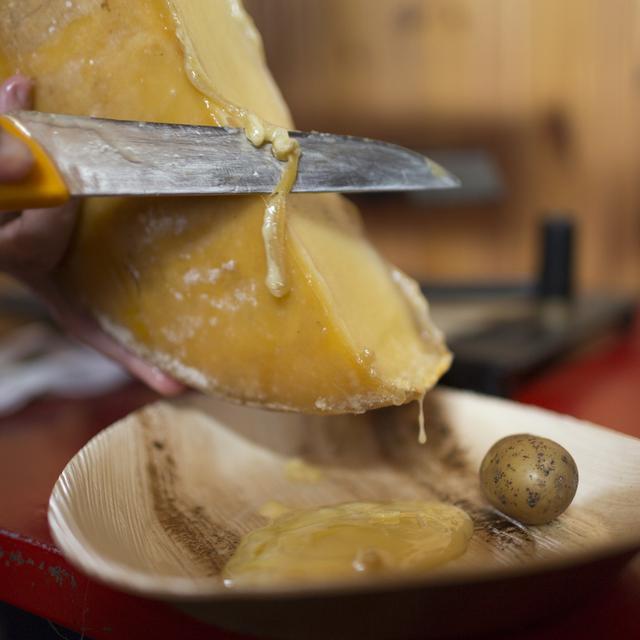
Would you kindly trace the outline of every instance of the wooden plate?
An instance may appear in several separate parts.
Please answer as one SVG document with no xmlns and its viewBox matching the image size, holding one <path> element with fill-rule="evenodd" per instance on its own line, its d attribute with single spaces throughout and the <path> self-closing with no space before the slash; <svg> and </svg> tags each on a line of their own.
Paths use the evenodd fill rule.
<svg viewBox="0 0 640 640">
<path fill-rule="evenodd" d="M 306 638 L 443 636 L 508 627 L 567 607 L 619 569 L 640 547 L 640 441 L 578 420 L 508 402 L 457 391 L 439 390 L 429 395 L 425 406 L 430 441 L 424 447 L 417 443 L 417 409 L 415 404 L 359 416 L 315 417 L 252 410 L 196 395 L 177 402 L 158 402 L 131 415 L 97 435 L 70 461 L 54 488 L 48 507 L 52 536 L 69 561 L 98 580 L 127 591 L 169 600 L 198 617 L 235 630 L 277 637 Z M 290 506 L 322 505 L 354 500 L 414 499 L 438 499 L 459 505 L 473 516 L 476 531 L 466 555 L 437 571 L 420 577 L 346 581 L 318 586 L 300 585 L 227 590 L 216 576 L 243 534 L 266 523 L 257 511 L 265 502 L 276 499 Z M 523 527 L 490 509 L 478 490 L 477 469 L 484 454 L 498 438 L 522 431 L 553 438 L 574 454 L 581 475 L 575 503 L 556 522 L 540 527 Z M 322 479 L 312 485 L 288 479 L 284 468 L 294 455 L 320 468 Z"/>
</svg>

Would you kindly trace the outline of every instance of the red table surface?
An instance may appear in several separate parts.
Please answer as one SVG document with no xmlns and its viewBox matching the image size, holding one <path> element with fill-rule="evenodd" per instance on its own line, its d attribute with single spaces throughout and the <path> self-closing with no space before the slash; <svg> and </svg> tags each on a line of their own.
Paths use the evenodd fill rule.
<svg viewBox="0 0 640 640">
<path fill-rule="evenodd" d="M 136 383 L 126 388 L 99 399 L 81 400 L 45 399 L 11 417 L 0 420 L 0 599 L 95 639 L 133 640 L 142 637 L 191 640 L 233 638 L 238 636 L 203 625 L 162 603 L 120 593 L 89 579 L 66 562 L 51 540 L 46 521 L 47 502 L 52 486 L 68 460 L 99 430 L 156 396 Z M 631 330 L 555 367 L 520 390 L 518 400 L 576 416 L 640 437 L 640 319 L 639 313 Z M 548 640 L 574 638 L 640 638 L 640 555 L 634 560 L 616 581 L 563 617 L 508 636 L 517 640 Z"/>
</svg>

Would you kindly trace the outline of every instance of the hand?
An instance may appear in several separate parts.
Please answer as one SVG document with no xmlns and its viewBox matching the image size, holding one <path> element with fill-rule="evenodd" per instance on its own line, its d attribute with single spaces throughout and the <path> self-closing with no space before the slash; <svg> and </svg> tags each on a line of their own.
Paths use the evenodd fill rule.
<svg viewBox="0 0 640 640">
<path fill-rule="evenodd" d="M 63 296 L 53 276 L 69 245 L 77 214 L 77 202 L 72 202 L 63 206 L 49 209 L 35 209 L 18 212 L 0 212 L 0 268 L 28 286 L 45 301 L 53 315 L 64 328 L 77 338 L 118 362 L 156 391 L 164 395 L 174 395 L 183 390 L 183 385 L 131 353 L 102 331 L 95 320 L 75 304 Z M 33 159 L 28 148 L 14 137 L 0 131 L 0 182 L 17 181 L 27 175 L 32 166 Z M 0 85 L 0 113 L 10 111 L 31 108 L 33 85 L 27 78 L 17 75 L 10 78 Z"/>
</svg>

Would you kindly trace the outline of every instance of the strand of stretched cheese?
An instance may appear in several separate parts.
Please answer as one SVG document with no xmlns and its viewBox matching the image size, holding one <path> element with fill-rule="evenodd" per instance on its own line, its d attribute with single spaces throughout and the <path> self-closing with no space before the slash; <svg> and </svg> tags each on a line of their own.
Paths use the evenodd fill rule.
<svg viewBox="0 0 640 640">
<path fill-rule="evenodd" d="M 275 191 L 267 200 L 262 228 L 262 233 L 267 261 L 266 286 L 275 297 L 281 297 L 287 294 L 289 290 L 289 283 L 287 275 L 286 256 L 286 213 L 287 199 L 295 181 L 300 153 L 298 146 L 292 151 Z"/>
<path fill-rule="evenodd" d="M 57 279 L 68 295 L 79 298 L 107 330 L 133 350 L 180 379 L 204 391 L 263 406 L 319 413 L 357 412 L 419 399 L 447 368 L 451 359 L 442 339 L 426 317 L 418 324 L 413 306 L 388 267 L 364 238 L 356 210 L 345 200 L 333 194 L 290 194 L 286 199 L 286 217 L 274 209 L 267 219 L 276 229 L 272 264 L 286 265 L 286 280 L 270 287 L 290 293 L 276 298 L 265 284 L 267 255 L 262 235 L 266 201 L 261 197 L 98 199 L 86 201 L 74 241 Z M 179 1 L 129 0 L 0 0 L 0 72 L 5 76 L 18 70 L 36 79 L 36 108 L 52 112 L 154 121 L 243 126 L 255 143 L 272 138 L 275 153 L 285 141 L 278 132 L 292 127 L 291 117 L 265 65 L 259 36 L 237 0 Z M 295 163 L 291 159 L 275 197 L 284 199 Z"/>
</svg>

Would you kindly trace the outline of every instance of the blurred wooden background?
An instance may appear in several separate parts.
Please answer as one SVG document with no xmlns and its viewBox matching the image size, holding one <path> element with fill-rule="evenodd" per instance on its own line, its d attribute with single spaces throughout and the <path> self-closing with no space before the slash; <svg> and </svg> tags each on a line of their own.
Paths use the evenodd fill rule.
<svg viewBox="0 0 640 640">
<path fill-rule="evenodd" d="M 536 269 L 538 226 L 543 211 L 554 208 L 574 210 L 578 227 L 577 275 L 579 287 L 640 293 L 640 0 L 268 0 L 245 0 L 263 35 L 269 62 L 300 127 L 382 137 L 419 148 L 487 148 L 495 157 L 506 179 L 507 195 L 496 204 L 420 208 L 386 200 L 365 205 L 369 233 L 386 255 L 413 274 L 427 279 L 452 281 L 517 279 L 528 278 Z"/>
</svg>

